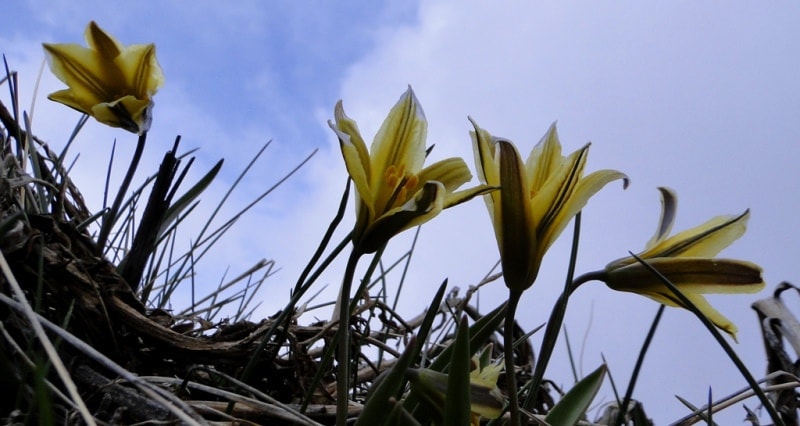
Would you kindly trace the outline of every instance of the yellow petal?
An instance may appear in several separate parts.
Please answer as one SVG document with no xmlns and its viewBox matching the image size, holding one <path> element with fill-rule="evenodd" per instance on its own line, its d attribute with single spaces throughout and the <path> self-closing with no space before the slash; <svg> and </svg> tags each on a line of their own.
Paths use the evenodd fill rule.
<svg viewBox="0 0 800 426">
<path fill-rule="evenodd" d="M 383 186 L 385 176 L 383 172 L 391 166 L 395 166 L 401 174 L 405 173 L 416 174 L 421 170 L 425 159 L 425 142 L 427 134 L 427 123 L 421 106 L 415 96 L 413 90 L 409 87 L 389 113 L 375 137 L 371 148 L 372 182 L 379 186 Z"/>
<path fill-rule="evenodd" d="M 538 255 L 534 252 L 536 245 L 536 225 L 531 220 L 529 196 L 530 191 L 527 183 L 524 168 L 519 155 L 514 145 L 506 141 L 498 141 L 501 191 L 500 202 L 500 217 L 494 217 L 501 224 L 501 233 L 497 237 L 501 256 L 504 279 L 508 287 L 513 290 L 522 291 L 531 286 L 538 272 L 538 262 L 531 262 Z"/>
<path fill-rule="evenodd" d="M 719 329 L 726 332 L 732 337 L 734 341 L 738 342 L 736 334 L 738 330 L 736 326 L 731 321 L 710 305 L 706 299 L 700 294 L 683 292 L 684 296 L 710 321 Z M 678 301 L 675 295 L 665 289 L 670 294 L 662 293 L 640 293 L 658 302 L 668 306 L 677 307 L 688 308 Z"/>
<path fill-rule="evenodd" d="M 497 139 L 492 137 L 489 132 L 479 127 L 473 119 L 469 117 L 470 122 L 473 124 L 474 130 L 470 132 L 473 143 L 473 149 L 479 180 L 485 184 L 491 186 L 496 187 L 500 186 L 499 166 L 496 157 L 496 149 Z M 500 199 L 501 195 L 501 191 L 494 191 L 484 197 L 494 229 L 495 234 L 497 238 L 501 238 L 502 232 L 500 221 L 499 222 L 501 204 Z"/>
<path fill-rule="evenodd" d="M 142 100 L 129 95 L 122 98 L 116 101 L 108 103 L 103 102 L 93 105 L 90 110 L 90 114 L 99 122 L 115 127 L 119 127 L 137 134 L 140 129 L 146 129 L 150 127 L 150 108 L 153 106 L 151 101 Z"/>
<path fill-rule="evenodd" d="M 80 112 L 86 113 L 85 109 L 84 104 L 78 101 L 73 95 L 73 91 L 69 89 L 65 89 L 51 93 L 48 97 L 50 100 L 61 103 L 74 109 Z"/>
<path fill-rule="evenodd" d="M 128 85 L 137 97 L 144 99 L 152 96 L 164 84 L 164 76 L 155 54 L 155 46 L 151 44 L 144 45 L 130 45 L 115 61 L 124 74 Z"/>
<path fill-rule="evenodd" d="M 90 49 L 96 51 L 102 58 L 112 59 L 120 55 L 123 47 L 119 42 L 110 35 L 101 29 L 94 21 L 90 21 L 85 31 L 85 37 Z"/>
<path fill-rule="evenodd" d="M 403 231 L 426 222 L 440 213 L 444 207 L 445 190 L 443 185 L 439 182 L 427 182 L 410 200 L 403 205 L 387 212 L 372 223 L 367 229 L 358 248 L 365 253 L 371 253 L 376 251 L 391 238 L 395 235 Z"/>
<path fill-rule="evenodd" d="M 654 235 L 647 243 L 645 247 L 647 249 L 653 247 L 665 238 L 671 231 L 677 211 L 677 196 L 672 189 L 664 187 L 659 187 L 662 207 L 657 229 Z"/>
<path fill-rule="evenodd" d="M 640 257 L 644 258 L 657 257 L 713 257 L 744 234 L 749 216 L 749 210 L 738 216 L 722 216 L 716 217 L 699 226 L 684 231 L 665 239 L 642 253 Z"/>
<path fill-rule="evenodd" d="M 474 128 L 470 133 L 473 143 L 473 150 L 478 170 L 479 180 L 489 185 L 494 186 L 499 185 L 499 172 L 495 160 L 496 150 L 495 152 L 496 143 L 498 139 L 493 137 L 488 131 L 479 127 L 475 120 L 470 117 L 468 117 Z"/>
<path fill-rule="evenodd" d="M 582 175 L 588 153 L 589 143 L 581 149 L 573 153 L 553 172 L 536 193 L 531 194 L 532 214 L 532 221 L 537 224 L 539 230 L 549 229 L 558 218 L 559 213 L 571 195 Z"/>
<path fill-rule="evenodd" d="M 424 168 L 417 176 L 419 182 L 418 186 L 410 189 L 411 192 L 417 192 L 419 188 L 427 182 L 434 181 L 442 183 L 445 189 L 445 195 L 444 208 L 448 208 L 460 204 L 469 200 L 478 195 L 483 195 L 495 190 L 494 188 L 482 185 L 462 191 L 454 192 L 458 188 L 472 179 L 472 175 L 463 159 L 457 157 L 454 157 L 439 161 Z"/>
<path fill-rule="evenodd" d="M 103 84 L 104 67 L 99 63 L 95 53 L 77 44 L 43 44 L 48 65 L 55 76 L 70 88 L 65 91 L 71 93 L 71 97 L 74 103 L 82 108 L 82 112 L 88 113 L 87 109 L 97 103 L 108 100 L 113 97 L 107 85 Z"/>
<path fill-rule="evenodd" d="M 737 337 L 737 327 L 727 318 L 709 304 L 705 298 L 699 295 L 690 293 L 685 295 L 703 314 L 709 320 L 720 329 L 728 333 L 732 337 L 735 342 L 738 342 Z"/>
<path fill-rule="evenodd" d="M 562 206 L 556 213 L 551 223 L 549 223 L 539 241 L 539 250 L 543 252 L 547 250 L 563 231 L 575 215 L 585 207 L 589 200 L 606 185 L 611 182 L 618 180 L 623 180 L 623 188 L 627 188 L 628 184 L 628 177 L 623 173 L 613 170 L 601 170 L 592 173 L 580 179 L 570 195 Z"/>
<path fill-rule="evenodd" d="M 647 263 L 668 279 L 681 290 L 694 293 L 724 293 L 728 294 L 743 293 L 752 293 L 760 291 L 765 286 L 761 274 L 761 268 L 750 262 L 726 259 L 692 258 L 656 258 L 647 260 Z M 658 277 L 644 265 L 639 262 L 613 269 L 608 271 L 608 286 L 617 290 L 636 292 L 645 291 L 654 292 L 654 289 L 667 289 Z"/>
<path fill-rule="evenodd" d="M 545 134 L 532 150 L 526 162 L 525 168 L 528 174 L 528 180 L 534 193 L 538 192 L 561 165 L 564 161 L 562 154 L 562 148 L 557 134 L 556 123 L 554 122 Z"/>
<path fill-rule="evenodd" d="M 455 157 L 452 157 L 432 164 L 424 168 L 418 175 L 418 179 L 421 184 L 428 181 L 437 181 L 442 183 L 447 191 L 451 192 L 457 189 L 462 185 L 468 182 L 472 179 L 472 175 L 463 159 Z"/>
<path fill-rule="evenodd" d="M 464 190 L 463 190 L 445 194 L 444 207 L 446 209 L 468 201 L 477 196 L 489 194 L 498 190 L 498 187 L 492 187 L 485 185 L 478 185 L 478 186 Z"/>
<path fill-rule="evenodd" d="M 345 115 L 341 100 L 335 106 L 335 123 L 329 120 L 329 125 L 336 134 L 340 142 L 340 146 L 348 173 L 353 181 L 358 195 L 369 209 L 369 213 L 373 217 L 377 214 L 374 209 L 375 197 L 371 175 L 369 154 L 355 122 Z"/>
</svg>

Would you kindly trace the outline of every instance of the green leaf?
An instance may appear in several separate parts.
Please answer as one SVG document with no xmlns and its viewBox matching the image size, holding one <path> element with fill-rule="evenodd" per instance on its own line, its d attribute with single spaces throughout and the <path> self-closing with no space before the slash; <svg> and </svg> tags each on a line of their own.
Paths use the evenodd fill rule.
<svg viewBox="0 0 800 426">
<path fill-rule="evenodd" d="M 469 329 L 470 343 L 470 353 L 477 352 L 488 340 L 492 334 L 496 332 L 501 323 L 504 321 L 505 316 L 506 302 L 496 308 L 473 323 Z M 405 404 L 414 415 L 418 422 L 424 424 L 430 422 L 431 416 L 435 414 L 428 410 L 423 406 L 419 404 L 419 393 L 412 389 L 411 393 L 407 398 Z M 451 343 L 435 358 L 427 368 L 431 370 L 441 372 L 446 371 L 449 367 L 452 352 L 455 344 Z"/>
<path fill-rule="evenodd" d="M 582 419 L 588 409 L 599 389 L 604 379 L 607 368 L 604 363 L 600 367 L 577 383 L 553 408 L 548 414 L 544 420 L 549 424 L 555 426 L 572 426 Z"/>
<path fill-rule="evenodd" d="M 408 368 L 413 362 L 412 354 L 416 353 L 415 348 L 419 343 L 416 338 L 412 337 L 404 352 L 393 367 L 380 380 L 376 380 L 375 389 L 370 392 L 370 395 L 363 409 L 356 422 L 356 426 L 363 425 L 381 425 L 387 417 L 387 414 L 392 408 L 390 400 L 394 398 L 395 394 L 402 384 L 405 379 L 405 373 Z"/>
<path fill-rule="evenodd" d="M 469 424 L 471 415 L 470 384 L 470 366 L 471 360 L 469 328 L 466 317 L 462 317 L 458 327 L 450 361 L 444 410 L 444 426 L 461 426 Z"/>
<path fill-rule="evenodd" d="M 159 232 L 159 236 L 177 216 L 199 196 L 210 184 L 214 179 L 222 167 L 223 160 L 221 160 L 216 163 L 212 169 L 208 172 L 193 186 L 182 196 L 167 209 L 161 227 L 161 232 Z"/>
<path fill-rule="evenodd" d="M 475 353 L 481 348 L 498 329 L 505 317 L 506 302 L 499 306 L 473 323 L 469 330 L 470 340 L 470 352 Z M 428 368 L 437 371 L 446 371 L 450 361 L 453 344 L 450 344 L 444 349 Z"/>
</svg>

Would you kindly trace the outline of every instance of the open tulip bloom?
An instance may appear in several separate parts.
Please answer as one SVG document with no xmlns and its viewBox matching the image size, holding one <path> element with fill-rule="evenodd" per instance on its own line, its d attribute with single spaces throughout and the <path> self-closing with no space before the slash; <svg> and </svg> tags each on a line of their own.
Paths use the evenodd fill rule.
<svg viewBox="0 0 800 426">
<path fill-rule="evenodd" d="M 736 339 L 737 328 L 733 323 L 712 307 L 702 295 L 708 293 L 754 293 L 760 291 L 765 285 L 761 276 L 761 268 L 748 261 L 713 258 L 722 250 L 744 234 L 749 216 L 749 210 L 738 216 L 722 216 L 716 217 L 697 227 L 669 236 L 675 217 L 677 202 L 675 193 L 667 188 L 660 188 L 662 201 L 662 213 L 656 233 L 642 252 L 637 255 L 674 284 L 713 324 Z M 613 289 L 641 294 L 665 305 L 685 307 L 659 277 L 633 257 L 624 257 L 606 265 L 604 281 Z"/>
<path fill-rule="evenodd" d="M 510 141 L 494 137 L 470 119 L 476 129 L 471 132 L 479 177 L 482 182 L 491 186 L 500 186 L 501 190 L 484 196 L 494 226 L 495 234 L 501 256 L 503 273 L 506 284 L 511 290 L 522 291 L 531 286 L 537 277 L 543 256 L 571 220 L 587 203 L 590 198 L 611 181 L 622 179 L 627 187 L 627 176 L 615 170 L 602 170 L 583 176 L 584 167 L 588 156 L 589 144 L 566 157 L 561 154 L 561 147 L 554 123 L 532 151 L 524 165 L 516 148 Z"/>
<path fill-rule="evenodd" d="M 495 189 L 485 184 L 461 191 L 455 191 L 473 177 L 462 158 L 448 158 L 423 168 L 427 153 L 426 149 L 427 123 L 422 108 L 410 86 L 389 113 L 376 135 L 369 151 L 355 121 L 346 116 L 340 100 L 335 107 L 335 121 L 329 121 L 329 125 L 337 135 L 348 173 L 356 188 L 356 223 L 352 234 L 353 250 L 347 265 L 339 297 L 334 310 L 334 319 L 338 316 L 341 333 L 338 348 L 339 361 L 337 391 L 339 410 L 336 424 L 344 424 L 346 412 L 349 348 L 349 301 L 354 269 L 361 255 L 378 251 L 394 236 L 405 230 L 424 223 L 436 216 L 443 210 Z"/>
<path fill-rule="evenodd" d="M 75 44 L 43 44 L 48 64 L 54 75 L 67 85 L 68 89 L 55 92 L 49 95 L 49 99 L 61 103 L 93 117 L 100 122 L 113 127 L 119 127 L 137 134 L 141 134 L 149 129 L 153 104 L 152 97 L 165 80 L 155 55 L 155 46 L 151 44 L 144 44 L 124 46 L 92 21 L 88 24 L 85 35 L 88 48 Z"/>
<path fill-rule="evenodd" d="M 466 190 L 455 191 L 473 177 L 462 158 L 448 158 L 425 167 L 427 124 L 422 108 L 410 86 L 389 113 L 375 137 L 369 152 L 354 120 L 346 116 L 340 100 L 335 107 L 335 122 L 328 123 L 337 135 L 348 172 L 356 188 L 356 210 L 357 220 L 353 235 L 353 241 L 357 249 L 365 253 L 375 252 L 394 235 L 432 219 L 444 209 L 454 206 L 493 189 L 489 186 L 481 185 Z"/>
<path fill-rule="evenodd" d="M 500 190 L 484 196 L 493 225 L 500 253 L 504 280 L 510 291 L 505 324 L 512 324 L 521 295 L 536 280 L 543 256 L 567 225 L 587 203 L 589 199 L 608 183 L 621 178 L 627 187 L 627 176 L 615 170 L 600 170 L 584 176 L 583 172 L 588 155 L 589 144 L 565 157 L 562 152 L 554 123 L 535 146 L 524 164 L 515 146 L 510 141 L 494 137 L 470 118 L 475 130 L 471 133 L 479 178 L 485 185 L 500 186 Z M 509 403 L 512 426 L 522 425 L 517 398 L 513 359 L 513 327 L 507 325 L 504 329 L 504 350 L 509 390 Z"/>
</svg>

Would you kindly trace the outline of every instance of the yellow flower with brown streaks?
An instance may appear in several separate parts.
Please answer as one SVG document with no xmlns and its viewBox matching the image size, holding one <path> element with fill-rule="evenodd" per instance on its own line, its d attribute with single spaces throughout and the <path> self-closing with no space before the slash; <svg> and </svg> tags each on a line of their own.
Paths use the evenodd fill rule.
<svg viewBox="0 0 800 426">
<path fill-rule="evenodd" d="M 524 165 L 515 146 L 508 140 L 494 137 L 487 131 L 481 128 L 470 118 L 474 127 L 471 133 L 479 177 L 482 182 L 490 186 L 500 186 L 501 190 L 484 196 L 492 220 L 501 257 L 504 277 L 507 286 L 512 290 L 521 292 L 531 286 L 537 277 L 543 256 L 574 216 L 587 204 L 588 200 L 608 183 L 621 178 L 627 187 L 627 175 L 614 170 L 602 170 L 583 176 L 590 143 L 566 157 L 561 154 L 561 147 L 554 123 L 532 151 Z"/>
<path fill-rule="evenodd" d="M 677 197 L 671 189 L 659 188 L 662 200 L 662 211 L 657 230 L 642 252 L 637 255 L 669 280 L 712 322 L 720 329 L 728 333 L 736 340 L 737 327 L 709 304 L 702 294 L 713 293 L 755 293 L 764 288 L 760 267 L 750 262 L 739 260 L 714 258 L 717 254 L 744 234 L 749 216 L 749 210 L 737 216 L 722 216 L 716 217 L 698 226 L 668 237 L 673 225 L 677 207 Z M 634 258 L 630 256 L 613 261 L 606 266 L 605 283 L 613 289 L 641 294 L 668 306 L 685 307 L 659 278 Z"/>
<path fill-rule="evenodd" d="M 43 44 L 48 64 L 54 75 L 67 85 L 68 89 L 61 90 L 48 95 L 49 99 L 63 104 L 93 117 L 100 122 L 113 127 L 119 127 L 137 134 L 141 134 L 150 128 L 152 104 L 152 97 L 163 84 L 164 76 L 155 56 L 155 46 L 151 44 L 141 44 L 124 46 L 102 29 L 92 20 L 87 26 L 85 34 L 88 48 L 75 44 Z"/>
<path fill-rule="evenodd" d="M 442 210 L 454 206 L 493 189 L 484 185 L 460 191 L 455 190 L 472 179 L 472 175 L 462 158 L 448 158 L 423 168 L 427 154 L 426 150 L 427 122 L 420 104 L 410 86 L 389 113 L 368 150 L 355 121 L 346 116 L 340 100 L 335 107 L 335 121 L 329 121 L 329 125 L 337 135 L 348 172 L 356 188 L 356 223 L 353 235 L 355 248 L 362 253 L 375 252 L 393 236 L 405 230 L 423 223 L 438 215 Z"/>
</svg>

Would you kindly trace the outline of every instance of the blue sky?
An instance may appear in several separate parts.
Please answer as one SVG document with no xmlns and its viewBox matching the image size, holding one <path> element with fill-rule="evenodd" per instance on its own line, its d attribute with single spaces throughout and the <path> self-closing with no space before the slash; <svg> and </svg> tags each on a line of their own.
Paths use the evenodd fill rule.
<svg viewBox="0 0 800 426">
<path fill-rule="evenodd" d="M 783 279 L 797 283 L 796 257 L 800 250 L 800 233 L 795 216 L 800 207 L 796 159 L 800 153 L 800 72 L 800 7 L 795 3 L 702 2 L 501 2 L 460 1 L 398 2 L 213 2 L 172 3 L 151 1 L 127 3 L 52 1 L 19 1 L 6 6 L 8 19 L 0 35 L 0 48 L 21 76 L 23 108 L 29 106 L 35 77 L 43 58 L 40 42 L 82 42 L 85 25 L 92 18 L 125 44 L 154 42 L 168 81 L 156 97 L 155 117 L 144 162 L 154 165 L 179 133 L 186 148 L 200 147 L 196 175 L 222 157 L 226 160 L 223 176 L 207 196 L 213 203 L 262 144 L 274 141 L 230 205 L 242 206 L 315 149 L 320 150 L 307 167 L 253 211 L 225 241 L 204 278 L 215 284 L 227 264 L 234 274 L 261 258 L 274 259 L 282 269 L 264 288 L 264 313 L 277 311 L 337 206 L 346 175 L 335 138 L 326 124 L 338 99 L 369 140 L 407 85 L 412 85 L 429 119 L 429 144 L 436 144 L 432 160 L 461 155 L 473 167 L 467 115 L 494 134 L 514 140 L 525 155 L 555 120 L 566 152 L 593 141 L 587 171 L 613 167 L 631 176 L 630 189 L 610 184 L 585 209 L 578 273 L 596 269 L 628 252 L 640 250 L 653 233 L 659 210 L 657 186 L 671 186 L 680 197 L 676 232 L 718 215 L 752 211 L 747 234 L 721 255 L 754 261 L 764 267 L 768 289 L 757 295 L 711 297 L 712 303 L 740 327 L 738 350 L 757 377 L 765 368 L 756 318 L 749 306 Z M 669 309 L 657 335 L 637 389 L 647 411 L 661 425 L 684 413 L 674 393 L 701 404 L 710 386 L 718 397 L 745 386 L 732 366 L 689 312 Z M 480 280 L 498 258 L 484 203 L 477 201 L 450 210 L 423 228 L 408 279 L 410 291 L 401 300 L 404 312 L 416 313 L 444 277 L 463 290 Z M 574 347 L 582 348 L 582 369 L 587 372 L 598 366 L 603 352 L 618 383 L 626 381 L 657 304 L 645 298 L 612 292 L 595 282 L 578 290 L 569 308 L 567 322 Z M 81 154 L 74 175 L 89 199 L 97 204 L 99 169 L 92 164 L 106 164 L 112 139 L 118 139 L 121 159 L 132 150 L 134 136 L 90 122 L 72 152 Z M 545 321 L 563 280 L 569 240 L 565 235 L 547 254 L 538 283 L 523 297 L 520 320 L 528 330 Z M 63 86 L 45 70 L 35 108 L 34 131 L 57 147 L 64 141 L 79 114 L 46 100 L 45 95 Z M 499 281 L 483 290 L 482 302 L 487 310 L 506 296 Z M 549 376 L 568 387 L 571 377 L 565 361 L 556 361 Z M 410 242 L 410 232 L 393 243 L 389 255 L 401 253 Z M 725 411 L 728 424 L 742 420 L 745 411 L 737 407 Z M 331 298 L 339 284 L 335 271 L 324 278 Z"/>
</svg>

